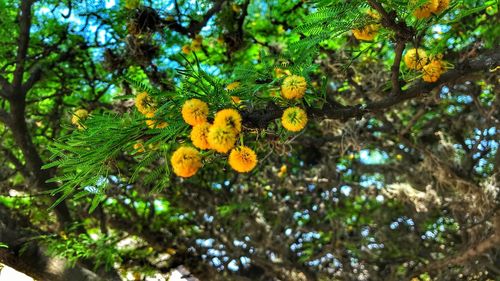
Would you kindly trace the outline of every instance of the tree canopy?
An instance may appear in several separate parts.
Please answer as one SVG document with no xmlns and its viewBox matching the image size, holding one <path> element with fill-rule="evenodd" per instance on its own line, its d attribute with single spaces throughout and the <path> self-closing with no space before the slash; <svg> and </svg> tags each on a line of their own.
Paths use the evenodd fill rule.
<svg viewBox="0 0 500 281">
<path fill-rule="evenodd" d="M 182 269 L 187 280 L 483 280 L 500 280 L 500 157 L 498 153 L 500 30 L 497 0 L 333 0 L 214 0 L 208 1 L 158 0 L 0 0 L 0 261 L 39 280 L 167 280 L 173 269 Z"/>
</svg>

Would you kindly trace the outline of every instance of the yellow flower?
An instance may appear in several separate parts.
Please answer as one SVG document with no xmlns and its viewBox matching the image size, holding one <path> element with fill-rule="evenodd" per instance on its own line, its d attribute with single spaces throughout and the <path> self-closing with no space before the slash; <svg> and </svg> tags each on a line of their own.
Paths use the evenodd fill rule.
<svg viewBox="0 0 500 281">
<path fill-rule="evenodd" d="M 210 145 L 208 141 L 208 133 L 211 126 L 212 125 L 208 123 L 204 123 L 204 124 L 195 125 L 192 129 L 190 136 L 190 138 L 194 146 L 198 148 L 203 150 L 208 149 L 210 149 Z"/>
<path fill-rule="evenodd" d="M 239 146 L 231 151 L 229 156 L 228 161 L 231 167 L 235 170 L 241 173 L 245 173 L 251 171 L 256 165 L 258 161 L 256 153 L 250 148 L 245 146 Z"/>
<path fill-rule="evenodd" d="M 284 70 L 280 68 L 276 68 L 274 69 L 275 73 L 275 76 L 278 78 L 280 78 L 286 75 L 291 75 L 291 72 L 288 70 Z"/>
<path fill-rule="evenodd" d="M 423 67 L 427 62 L 428 58 L 426 52 L 422 49 L 416 49 L 414 48 L 407 51 L 403 58 L 406 65 L 409 69 L 413 69 L 418 70 L 422 69 Z"/>
<path fill-rule="evenodd" d="M 197 51 L 201 49 L 203 38 L 201 35 L 196 35 L 195 39 L 191 42 L 190 50 L 195 51 Z"/>
<path fill-rule="evenodd" d="M 156 105 L 152 97 L 147 94 L 149 93 L 144 92 L 137 94 L 135 101 L 135 105 L 140 113 L 144 114 L 144 115 L 150 112 L 154 112 L 156 109 Z"/>
<path fill-rule="evenodd" d="M 181 177 L 190 177 L 194 175 L 202 165 L 201 161 L 201 157 L 199 153 L 195 148 L 183 146 L 176 150 L 173 154 L 171 158 L 171 163 L 175 174 Z"/>
<path fill-rule="evenodd" d="M 306 125 L 308 120 L 306 112 L 302 109 L 298 107 L 291 107 L 286 109 L 283 113 L 282 118 L 282 124 L 284 128 L 288 130 L 293 132 L 297 132 L 303 129 Z"/>
<path fill-rule="evenodd" d="M 282 165 L 278 173 L 279 178 L 280 177 L 283 177 L 287 172 L 287 167 L 286 165 Z"/>
<path fill-rule="evenodd" d="M 437 8 L 435 12 L 436 14 L 440 13 L 446 9 L 448 8 L 450 1 L 451 0 L 439 0 L 439 3 Z"/>
<path fill-rule="evenodd" d="M 241 11 L 241 7 L 238 5 L 234 3 L 231 5 L 232 10 L 236 13 L 240 13 Z"/>
<path fill-rule="evenodd" d="M 233 103 L 238 104 L 242 101 L 241 100 L 238 96 L 231 96 L 231 99 Z"/>
<path fill-rule="evenodd" d="M 225 126 L 229 127 L 233 129 L 238 133 L 241 131 L 241 126 L 242 118 L 238 111 L 234 109 L 224 109 L 217 112 L 214 119 L 214 125 L 221 126 Z"/>
<path fill-rule="evenodd" d="M 210 147 L 218 152 L 222 153 L 226 153 L 232 148 L 233 148 L 236 142 L 237 133 L 234 129 L 227 126 L 212 125 L 209 130 L 208 136 L 208 140 Z"/>
<path fill-rule="evenodd" d="M 296 99 L 301 98 L 304 96 L 307 86 L 307 84 L 305 78 L 300 76 L 294 75 L 292 75 L 285 78 L 282 84 L 281 91 L 282 94 L 284 98 L 289 99 Z"/>
<path fill-rule="evenodd" d="M 209 113 L 208 105 L 204 102 L 198 99 L 190 99 L 185 102 L 182 107 L 181 113 L 183 118 L 189 125 L 193 126 L 205 123 L 207 121 L 208 111 Z"/>
<path fill-rule="evenodd" d="M 373 40 L 377 33 L 379 29 L 379 25 L 377 24 L 370 24 L 360 28 L 352 30 L 354 37 L 359 40 L 369 41 Z"/>
<path fill-rule="evenodd" d="M 86 128 L 80 123 L 83 121 L 87 118 L 89 114 L 87 110 L 83 109 L 77 109 L 73 114 L 71 119 L 71 123 L 77 126 L 78 129 L 82 129 Z"/>
<path fill-rule="evenodd" d="M 429 0 L 424 4 L 419 7 L 419 8 L 414 11 L 414 16 L 418 18 L 419 19 L 427 18 L 437 11 L 439 4 L 439 0 Z"/>
<path fill-rule="evenodd" d="M 436 82 L 445 70 L 443 63 L 439 60 L 432 60 L 429 64 L 425 65 L 422 70 L 423 75 L 422 77 L 424 81 L 429 82 Z"/>
<path fill-rule="evenodd" d="M 145 114 L 146 118 L 148 118 L 146 121 L 147 126 L 152 129 L 156 128 L 157 129 L 162 129 L 168 126 L 168 123 L 155 119 L 155 112 L 149 112 Z"/>
<path fill-rule="evenodd" d="M 142 142 L 139 141 L 133 145 L 133 147 L 136 152 L 137 153 L 141 153 L 145 152 L 145 150 L 144 146 Z"/>
<path fill-rule="evenodd" d="M 184 53 L 186 55 L 190 54 L 191 50 L 191 46 L 189 45 L 183 45 L 181 49 L 182 53 Z"/>
<path fill-rule="evenodd" d="M 229 84 L 226 86 L 226 90 L 231 91 L 236 89 L 240 87 L 239 86 L 242 84 L 240 82 L 236 81 L 237 82 L 233 82 Z"/>
</svg>

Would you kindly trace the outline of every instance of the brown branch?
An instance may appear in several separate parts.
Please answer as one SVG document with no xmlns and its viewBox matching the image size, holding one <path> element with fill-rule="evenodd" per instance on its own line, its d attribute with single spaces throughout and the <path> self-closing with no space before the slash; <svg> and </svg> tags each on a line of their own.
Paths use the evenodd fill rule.
<svg viewBox="0 0 500 281">
<path fill-rule="evenodd" d="M 434 89 L 443 85 L 456 82 L 468 77 L 472 74 L 494 68 L 500 64 L 500 53 L 498 49 L 494 49 L 484 52 L 475 58 L 467 60 L 460 64 L 456 65 L 456 68 L 448 71 L 441 76 L 439 80 L 433 83 L 429 83 L 422 81 L 416 83 L 400 94 L 395 94 L 381 100 L 372 102 L 365 105 L 360 104 L 352 106 L 344 106 L 334 102 L 328 102 L 321 109 L 309 108 L 307 113 L 314 119 L 340 119 L 344 120 L 355 117 L 361 117 L 368 113 L 387 110 L 393 106 L 412 99 L 424 96 Z M 256 128 L 261 128 L 266 127 L 268 123 L 280 117 L 284 109 L 272 104 L 265 109 L 242 113 L 244 123 L 247 127 Z"/>
<path fill-rule="evenodd" d="M 29 46 L 30 36 L 30 30 L 31 26 L 32 14 L 31 7 L 32 9 L 33 0 L 23 0 L 21 3 L 21 9 L 19 13 L 19 24 L 20 26 L 18 42 L 18 49 L 16 59 L 16 68 L 14 72 L 13 87 L 19 89 L 23 80 L 24 69 L 25 67 L 25 62 Z M 23 95 L 26 93 L 17 93 Z"/>
</svg>

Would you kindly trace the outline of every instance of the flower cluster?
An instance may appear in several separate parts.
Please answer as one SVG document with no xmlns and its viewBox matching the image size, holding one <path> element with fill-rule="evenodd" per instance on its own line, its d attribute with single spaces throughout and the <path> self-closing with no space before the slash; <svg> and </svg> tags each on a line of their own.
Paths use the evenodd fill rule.
<svg viewBox="0 0 500 281">
<path fill-rule="evenodd" d="M 428 57 L 424 49 L 409 49 L 406 53 L 403 59 L 406 65 L 409 69 L 418 70 L 422 71 L 422 77 L 425 82 L 436 82 L 439 78 L 446 70 L 444 62 L 440 60 L 440 55 L 436 57 L 432 58 Z"/>
<path fill-rule="evenodd" d="M 289 131 L 296 132 L 300 131 L 306 126 L 308 118 L 306 112 L 302 109 L 298 107 L 290 107 L 284 111 L 281 119 L 283 127 Z M 289 99 L 299 99 L 303 97 L 306 91 L 307 87 L 307 83 L 304 77 L 299 76 L 295 75 L 290 75 L 284 79 L 281 87 L 281 91 L 284 98 Z"/>
<path fill-rule="evenodd" d="M 181 111 L 182 116 L 185 122 L 192 126 L 190 137 L 192 144 L 197 148 L 203 150 L 211 149 L 217 152 L 227 154 L 230 150 L 229 161 L 230 166 L 235 170 L 242 173 L 251 171 L 257 165 L 257 157 L 255 152 L 250 148 L 243 146 L 235 147 L 238 137 L 242 130 L 242 119 L 240 114 L 237 110 L 229 108 L 218 111 L 214 116 L 213 125 L 208 122 L 209 109 L 206 103 L 198 99 L 189 99 L 183 105 Z M 174 168 L 174 174 L 185 177 L 183 174 L 176 172 L 180 170 Z M 174 160 L 171 164 L 174 165 Z"/>
</svg>

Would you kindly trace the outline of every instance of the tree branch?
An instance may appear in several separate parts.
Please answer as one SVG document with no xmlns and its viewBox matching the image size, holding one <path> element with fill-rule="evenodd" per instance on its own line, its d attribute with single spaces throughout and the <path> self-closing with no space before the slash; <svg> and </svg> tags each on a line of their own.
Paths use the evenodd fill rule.
<svg viewBox="0 0 500 281">
<path fill-rule="evenodd" d="M 21 3 L 21 9 L 19 13 L 19 24 L 20 26 L 18 42 L 18 50 L 16 58 L 16 67 L 14 72 L 13 87 L 14 88 L 20 89 L 23 78 L 25 63 L 26 58 L 29 46 L 30 37 L 31 19 L 32 14 L 31 7 L 32 9 L 33 0 L 23 0 Z M 26 94 L 24 93 L 18 93 L 21 94 Z"/>
</svg>

